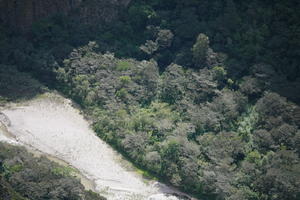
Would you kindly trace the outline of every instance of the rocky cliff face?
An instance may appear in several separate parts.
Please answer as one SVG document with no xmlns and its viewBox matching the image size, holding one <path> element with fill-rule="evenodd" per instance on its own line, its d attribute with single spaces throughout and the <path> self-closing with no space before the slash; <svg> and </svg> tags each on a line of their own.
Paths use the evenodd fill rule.
<svg viewBox="0 0 300 200">
<path fill-rule="evenodd" d="M 17 30 L 25 31 L 29 29 L 33 23 L 39 20 L 57 13 L 68 14 L 77 7 L 76 14 L 81 18 L 83 22 L 90 23 L 96 21 L 108 21 L 113 19 L 117 16 L 117 12 L 120 7 L 125 7 L 129 4 L 131 0 L 0 0 L 0 23 L 7 25 Z"/>
</svg>

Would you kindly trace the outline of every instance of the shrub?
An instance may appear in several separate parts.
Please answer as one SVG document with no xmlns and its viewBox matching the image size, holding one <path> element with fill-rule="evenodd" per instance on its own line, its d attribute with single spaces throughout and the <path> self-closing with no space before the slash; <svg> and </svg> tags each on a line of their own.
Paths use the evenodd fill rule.
<svg viewBox="0 0 300 200">
<path fill-rule="evenodd" d="M 194 63 L 197 67 L 197 68 L 201 68 L 205 66 L 206 64 L 207 57 L 207 53 L 209 48 L 209 38 L 204 34 L 202 33 L 198 35 L 196 42 L 192 48 L 193 57 Z"/>
<path fill-rule="evenodd" d="M 124 100 L 128 95 L 128 91 L 124 88 L 122 88 L 116 92 L 116 97 L 117 97 Z"/>
<path fill-rule="evenodd" d="M 240 85 L 240 91 L 247 95 L 251 96 L 255 96 L 261 94 L 264 88 L 263 85 L 258 79 L 247 76 L 242 79 L 242 83 Z"/>
<path fill-rule="evenodd" d="M 44 157 L 35 157 L 31 154 L 27 152 L 25 148 L 21 147 L 13 146 L 6 144 L 0 142 L 0 198 L 2 198 L 2 187 L 9 189 L 9 195 L 15 196 L 17 200 L 24 200 L 20 196 L 26 197 L 26 199 L 37 200 L 51 199 L 56 200 L 70 199 L 75 200 L 82 200 L 87 199 L 92 195 L 94 200 L 105 200 L 105 198 L 100 196 L 96 193 L 85 191 L 83 186 L 72 174 L 73 169 L 59 165 L 51 161 Z"/>
<path fill-rule="evenodd" d="M 125 85 L 131 82 L 131 77 L 127 76 L 120 76 L 119 78 L 122 84 Z"/>
<path fill-rule="evenodd" d="M 215 79 L 219 81 L 224 81 L 226 77 L 227 73 L 225 69 L 223 68 L 225 67 L 219 66 L 214 66 L 212 70 L 213 70 L 214 76 Z"/>
<path fill-rule="evenodd" d="M 131 69 L 132 63 L 128 61 L 124 60 L 119 60 L 116 65 L 116 70 L 119 71 L 127 71 L 127 70 Z"/>
</svg>

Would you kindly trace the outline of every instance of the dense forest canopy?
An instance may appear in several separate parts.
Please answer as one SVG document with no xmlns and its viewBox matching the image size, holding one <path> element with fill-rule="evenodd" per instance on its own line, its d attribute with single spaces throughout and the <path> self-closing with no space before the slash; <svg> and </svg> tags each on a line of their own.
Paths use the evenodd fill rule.
<svg viewBox="0 0 300 200">
<path fill-rule="evenodd" d="M 4 26 L 1 27 L 0 44 L 1 63 L 0 76 L 0 100 L 5 101 L 20 98 L 17 85 L 13 80 L 26 80 L 29 74 L 48 86 L 59 90 L 79 103 L 85 111 L 93 120 L 93 127 L 99 137 L 111 144 L 136 164 L 169 183 L 201 198 L 235 200 L 247 199 L 252 200 L 296 200 L 300 198 L 300 158 L 300 133 L 299 129 L 300 119 L 300 68 L 299 64 L 300 34 L 300 2 L 296 0 L 263 0 L 245 1 L 223 0 L 202 1 L 198 0 L 133 0 L 126 9 L 120 7 L 118 20 L 108 23 L 81 23 L 79 16 L 62 14 L 47 18 L 34 23 L 30 32 L 22 35 Z M 42 90 L 39 88 L 25 87 L 27 91 Z M 24 81 L 31 86 L 36 86 L 35 81 Z"/>
</svg>

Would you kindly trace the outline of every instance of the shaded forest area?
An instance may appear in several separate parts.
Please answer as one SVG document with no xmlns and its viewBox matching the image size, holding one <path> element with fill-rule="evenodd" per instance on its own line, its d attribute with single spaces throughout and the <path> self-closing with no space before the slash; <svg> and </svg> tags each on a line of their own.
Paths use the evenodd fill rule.
<svg viewBox="0 0 300 200">
<path fill-rule="evenodd" d="M 299 26 L 299 2 L 295 0 L 281 1 L 249 1 L 217 0 L 200 2 L 196 0 L 180 1 L 174 1 L 166 0 L 162 1 L 154 0 L 149 1 L 133 0 L 127 9 L 119 11 L 119 20 L 109 23 L 102 22 L 98 24 L 94 22 L 93 24 L 81 23 L 80 16 L 76 16 L 76 9 L 70 18 L 63 14 L 40 20 L 33 25 L 32 30 L 26 37 L 21 36 L 18 30 L 9 30 L 6 26 L 1 28 L 0 42 L 1 64 L 16 65 L 20 71 L 29 71 L 45 82 L 51 82 L 50 85 L 55 84 L 53 69 L 60 65 L 73 49 L 86 44 L 90 41 L 96 41 L 99 46 L 98 51 L 104 53 L 108 51 L 115 53 L 117 57 L 134 58 L 140 60 L 154 58 L 159 64 L 162 71 L 172 62 L 189 68 L 204 68 L 203 64 L 193 62 L 193 55 L 191 49 L 194 44 L 199 33 L 205 33 L 209 38 L 211 47 L 214 51 L 224 53 L 227 58 L 224 64 L 229 75 L 232 80 L 238 80 L 242 77 L 249 74 L 254 64 L 262 63 L 270 65 L 281 78 L 280 80 L 273 79 L 272 89 L 276 92 L 287 97 L 295 102 L 299 102 L 299 77 L 300 73 L 299 64 L 300 33 Z M 94 4 L 91 0 L 86 3 Z"/>
<path fill-rule="evenodd" d="M 242 199 L 257 200 L 296 200 L 300 198 L 299 181 L 300 125 L 300 83 L 299 51 L 300 47 L 300 24 L 299 2 L 295 0 L 255 1 L 214 0 L 210 1 L 185 0 L 152 0 L 148 1 L 134 0 L 120 15 L 119 20 L 109 24 L 79 24 L 77 18 L 58 15 L 34 24 L 31 32 L 23 36 L 3 26 L 0 34 L 1 74 L 1 83 L 0 96 L 6 100 L 15 99 L 7 93 L 9 83 L 14 82 L 6 72 L 19 76 L 18 71 L 27 72 L 46 85 L 57 89 L 78 102 L 93 120 L 96 133 L 138 165 L 165 181 L 197 196 L 214 199 L 238 200 Z"/>
</svg>

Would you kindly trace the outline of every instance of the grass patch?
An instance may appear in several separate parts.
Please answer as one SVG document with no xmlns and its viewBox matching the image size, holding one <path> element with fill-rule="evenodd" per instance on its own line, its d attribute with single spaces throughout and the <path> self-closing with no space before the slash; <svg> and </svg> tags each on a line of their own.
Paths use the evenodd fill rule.
<svg viewBox="0 0 300 200">
<path fill-rule="evenodd" d="M 151 180 L 156 180 L 157 182 L 158 178 L 151 174 L 147 171 L 140 168 L 134 167 L 136 168 L 136 172 L 141 175 L 145 178 Z"/>
<path fill-rule="evenodd" d="M 63 167 L 56 167 L 52 169 L 51 168 L 52 173 L 56 175 L 68 177 L 72 176 L 75 172 L 75 170 L 70 167 L 65 167 L 61 166 Z"/>
</svg>

